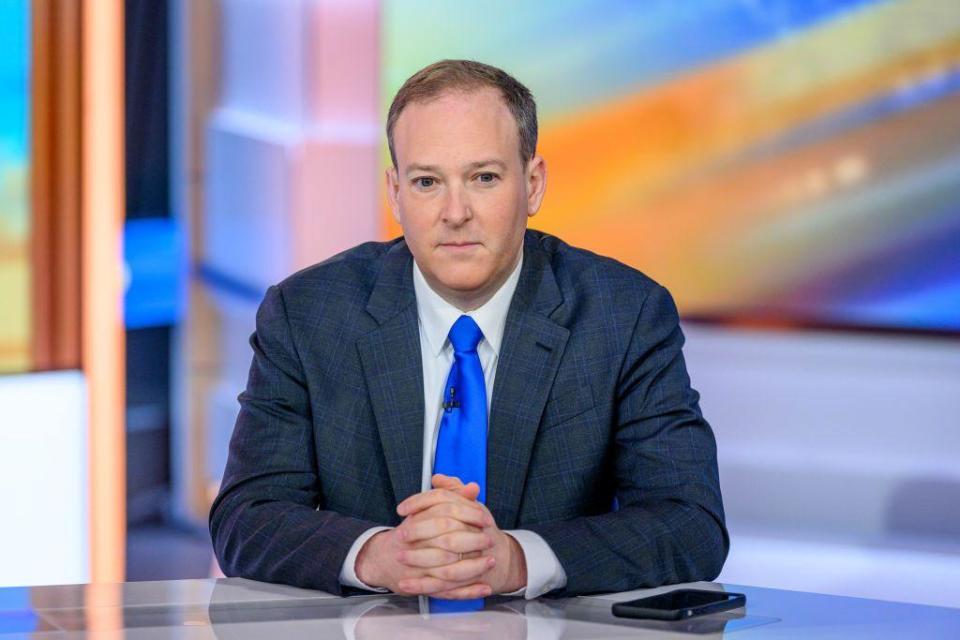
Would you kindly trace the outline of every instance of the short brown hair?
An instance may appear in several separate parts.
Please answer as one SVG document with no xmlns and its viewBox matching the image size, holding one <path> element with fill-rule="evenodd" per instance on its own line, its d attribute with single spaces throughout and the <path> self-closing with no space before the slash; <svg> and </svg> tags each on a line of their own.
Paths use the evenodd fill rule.
<svg viewBox="0 0 960 640">
<path fill-rule="evenodd" d="M 521 160 L 525 163 L 535 155 L 538 132 L 536 105 L 530 90 L 502 69 L 471 60 L 448 60 L 434 63 L 422 69 L 406 80 L 393 99 L 388 114 L 386 132 L 391 158 L 396 168 L 397 162 L 393 139 L 393 130 L 401 112 L 409 103 L 429 100 L 451 90 L 469 91 L 487 87 L 498 89 L 504 101 L 517 122 Z"/>
</svg>

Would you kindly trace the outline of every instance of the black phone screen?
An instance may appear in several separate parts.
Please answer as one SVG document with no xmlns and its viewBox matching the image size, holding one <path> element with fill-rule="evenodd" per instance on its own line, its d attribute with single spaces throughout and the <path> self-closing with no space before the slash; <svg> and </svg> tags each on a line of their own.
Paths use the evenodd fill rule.
<svg viewBox="0 0 960 640">
<path fill-rule="evenodd" d="M 671 592 L 632 601 L 624 604 L 653 609 L 668 610 L 674 610 L 699 607 L 719 602 L 724 602 L 731 598 L 728 593 L 696 590 L 677 590 Z"/>
<path fill-rule="evenodd" d="M 679 589 L 657 595 L 626 602 L 613 603 L 612 611 L 615 616 L 634 618 L 650 618 L 664 620 L 676 620 L 734 609 L 745 605 L 745 595 L 737 593 L 730 593 L 722 591 Z"/>
</svg>

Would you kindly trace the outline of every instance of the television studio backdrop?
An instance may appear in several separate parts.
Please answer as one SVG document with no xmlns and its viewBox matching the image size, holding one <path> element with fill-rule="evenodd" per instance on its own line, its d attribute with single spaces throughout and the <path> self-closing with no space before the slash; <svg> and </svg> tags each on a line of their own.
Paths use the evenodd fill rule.
<svg viewBox="0 0 960 640">
<path fill-rule="evenodd" d="M 550 188 L 532 226 L 640 269 L 671 289 L 683 315 L 688 369 L 718 441 L 721 485 L 733 544 L 721 581 L 960 607 L 960 445 L 960 11 L 943 0 L 775 0 L 484 2 L 482 6 L 437 0 L 136 0 L 83 3 L 5 0 L 0 5 L 0 497 L 11 525 L 0 526 L 0 586 L 207 576 L 217 572 L 205 531 L 252 353 L 247 343 L 263 291 L 289 274 L 361 242 L 399 235 L 385 204 L 382 174 L 389 160 L 382 128 L 390 98 L 410 73 L 440 58 L 470 58 L 501 66 L 529 85 L 537 99 Z"/>
</svg>

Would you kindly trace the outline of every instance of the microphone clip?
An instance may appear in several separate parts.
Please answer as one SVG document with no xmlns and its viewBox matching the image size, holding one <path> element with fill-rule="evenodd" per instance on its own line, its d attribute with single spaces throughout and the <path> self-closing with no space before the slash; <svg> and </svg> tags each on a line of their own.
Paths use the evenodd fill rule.
<svg viewBox="0 0 960 640">
<path fill-rule="evenodd" d="M 455 395 L 456 391 L 455 387 L 450 387 L 449 392 L 449 397 L 446 401 L 442 403 L 442 407 L 446 413 L 450 413 L 454 409 L 460 408 L 461 404 L 459 401 L 455 400 Z"/>
</svg>

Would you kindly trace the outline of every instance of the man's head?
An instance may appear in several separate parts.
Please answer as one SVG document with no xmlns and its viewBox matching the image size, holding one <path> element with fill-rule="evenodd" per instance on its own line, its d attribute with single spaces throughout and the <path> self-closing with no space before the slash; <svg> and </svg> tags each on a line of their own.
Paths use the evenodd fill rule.
<svg viewBox="0 0 960 640">
<path fill-rule="evenodd" d="M 403 228 L 407 244 L 431 287 L 460 309 L 469 310 L 483 304 L 504 282 L 518 261 L 527 219 L 538 211 L 545 190 L 546 172 L 544 160 L 536 154 L 537 123 L 535 103 L 528 89 L 501 70 L 477 62 L 444 60 L 424 68 L 407 80 L 396 95 L 389 111 L 387 133 L 393 164 L 387 171 L 387 189 L 394 215 Z"/>
</svg>

